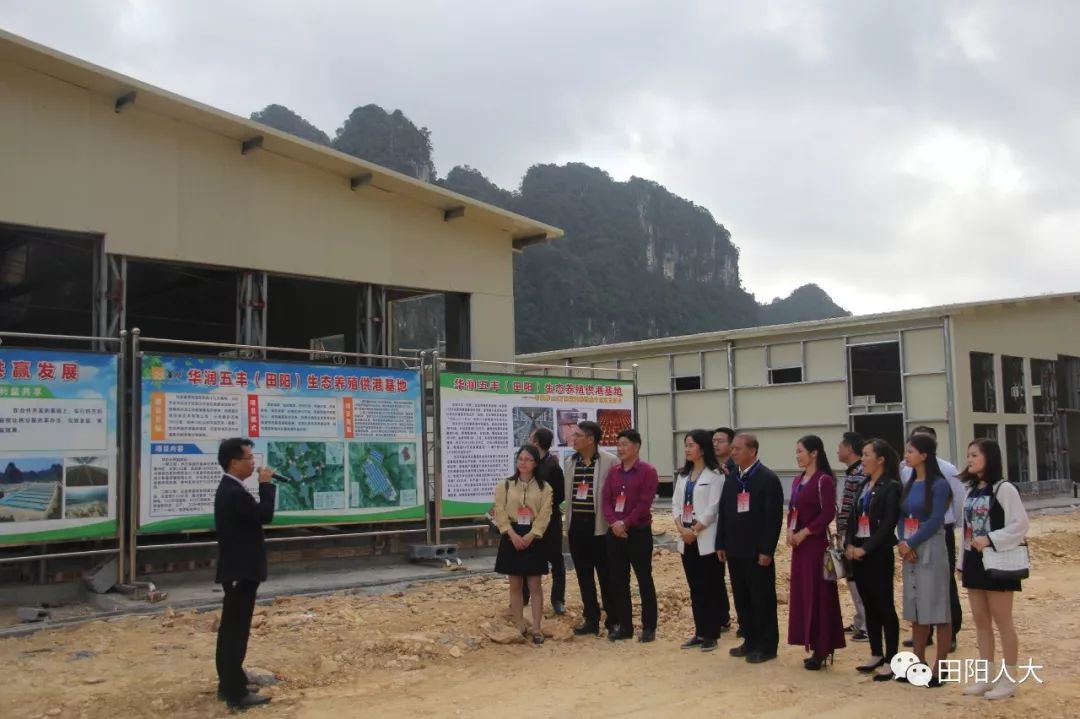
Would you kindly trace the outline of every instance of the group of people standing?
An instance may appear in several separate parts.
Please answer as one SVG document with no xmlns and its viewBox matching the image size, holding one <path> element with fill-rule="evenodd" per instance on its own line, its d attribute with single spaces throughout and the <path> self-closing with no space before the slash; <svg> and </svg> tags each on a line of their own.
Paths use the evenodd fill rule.
<svg viewBox="0 0 1080 719">
<path fill-rule="evenodd" d="M 845 634 L 869 643 L 871 658 L 856 669 L 878 681 L 894 680 L 890 663 L 899 650 L 900 626 L 893 596 L 898 554 L 903 585 L 902 617 L 913 625 L 908 645 L 923 662 L 936 633 L 936 654 L 930 687 L 942 686 L 937 671 L 954 647 L 962 616 L 955 574 L 958 569 L 969 598 L 981 660 L 994 661 L 994 626 L 1001 638 L 1004 664 L 1017 668 L 1017 636 L 1012 620 L 1012 598 L 1021 582 L 993 576 L 983 565 L 984 551 L 1010 551 L 1023 542 L 1029 522 L 1017 489 L 1004 479 L 1000 446 L 990 438 L 970 442 L 963 472 L 938 457 L 934 429 L 920 426 L 907 438 L 902 460 L 888 442 L 845 432 L 836 455 L 846 468 L 840 487 L 821 438 L 810 434 L 797 441 L 794 455 L 799 468 L 786 506 L 781 481 L 758 457 L 759 442 L 753 434 L 725 428 L 690 431 L 684 441 L 685 464 L 676 472 L 671 511 L 692 606 L 694 633 L 681 647 L 714 652 L 721 634 L 733 628 L 724 573 L 729 576 L 741 643 L 728 653 L 755 665 L 777 657 L 779 636 L 774 556 L 782 533 L 791 552 L 787 642 L 806 650 L 805 669 L 821 670 L 846 643 Z M 517 455 L 517 472 L 496 490 L 496 523 L 503 535 L 495 570 L 511 575 L 511 605 L 524 633 L 520 596 L 525 582 L 533 597 L 533 642 L 542 643 L 540 577 L 561 564 L 561 534 L 546 532 L 558 513 L 556 483 L 567 500 L 568 537 L 583 602 L 583 623 L 574 629 L 577 635 L 600 634 L 601 618 L 611 641 L 633 638 L 629 571 L 635 572 L 641 592 L 643 642 L 654 641 L 657 622 L 656 594 L 652 578 L 651 508 L 657 487 L 657 470 L 640 459 L 641 436 L 632 429 L 619 434 L 616 457 L 599 449 L 600 427 L 589 421 L 579 423 L 573 438 L 575 453 L 561 466 L 540 454 L 550 448 L 551 433 L 541 428 Z M 851 626 L 843 627 L 836 576 L 825 571 L 830 548 L 841 556 L 856 615 Z M 997 699 L 1013 695 L 1017 681 L 1004 671 L 996 680 L 971 684 L 964 693 Z M 963 552 L 958 565 L 954 529 L 962 526 Z M 565 612 L 562 594 L 556 595 L 552 592 L 556 613 Z M 542 478 L 535 468 L 543 460 L 552 469 Z"/>
<path fill-rule="evenodd" d="M 533 643 L 543 644 L 542 622 L 543 602 L 539 579 L 551 569 L 553 576 L 551 601 L 555 614 L 565 614 L 565 568 L 562 553 L 562 522 L 558 506 L 566 499 L 567 535 L 583 605 L 583 622 L 573 630 L 576 635 L 600 635 L 601 619 L 611 642 L 634 638 L 629 572 L 634 571 L 641 595 L 641 642 L 654 641 L 658 615 L 656 594 L 652 576 L 652 504 L 659 484 L 656 468 L 640 459 L 641 435 L 631 428 L 620 432 L 616 444 L 617 456 L 600 449 L 601 427 L 594 421 L 581 421 L 570 436 L 574 452 L 561 466 L 550 452 L 554 434 L 544 427 L 533 431 L 528 444 L 516 450 L 516 473 L 495 488 L 494 522 L 501 535 L 495 570 L 509 576 L 511 615 L 524 635 L 530 630 L 523 616 L 523 603 L 531 604 Z"/>
</svg>

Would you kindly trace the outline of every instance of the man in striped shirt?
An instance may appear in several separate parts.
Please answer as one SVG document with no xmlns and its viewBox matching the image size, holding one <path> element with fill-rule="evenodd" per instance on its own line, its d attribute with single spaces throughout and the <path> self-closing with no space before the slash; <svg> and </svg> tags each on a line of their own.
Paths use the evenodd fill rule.
<svg viewBox="0 0 1080 719">
<path fill-rule="evenodd" d="M 615 604 L 611 595 L 607 559 L 606 536 L 609 526 L 602 513 L 601 500 L 604 480 L 618 460 L 615 456 L 598 448 L 602 434 L 600 426 L 595 422 L 586 420 L 578 423 L 572 434 L 572 441 L 575 453 L 564 462 L 563 470 L 567 501 L 567 528 L 570 552 L 578 582 L 583 605 L 583 623 L 574 629 L 576 635 L 599 635 L 601 600 L 606 614 L 605 625 L 610 633 L 616 631 Z M 597 595 L 597 585 L 599 585 L 599 601 Z"/>
</svg>

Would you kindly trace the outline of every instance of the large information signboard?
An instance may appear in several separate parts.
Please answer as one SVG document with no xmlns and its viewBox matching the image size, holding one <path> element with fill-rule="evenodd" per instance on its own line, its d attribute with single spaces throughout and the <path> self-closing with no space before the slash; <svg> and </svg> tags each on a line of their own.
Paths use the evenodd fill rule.
<svg viewBox="0 0 1080 719">
<path fill-rule="evenodd" d="M 543 426 L 554 431 L 556 441 L 551 450 L 562 460 L 574 453 L 570 443 L 571 432 L 580 420 L 598 421 L 602 431 L 601 447 L 613 449 L 618 433 L 633 426 L 634 385 L 631 381 L 467 373 L 444 373 L 440 376 L 441 430 L 442 510 L 444 516 L 473 516 L 482 514 L 492 505 L 495 483 L 513 474 L 514 450 L 527 442 L 533 430 Z"/>
<path fill-rule="evenodd" d="M 140 532 L 170 532 L 212 528 L 214 492 L 223 474 L 216 457 L 220 440 L 239 436 L 252 438 L 258 465 L 269 465 L 293 482 L 279 482 L 274 525 L 344 523 L 422 518 L 421 383 L 418 371 L 144 354 L 141 359 L 141 413 Z M 256 482 L 253 477 L 245 481 L 255 493 Z"/>
<path fill-rule="evenodd" d="M 15 349 L 0 349 L 0 544 L 72 540 L 110 536 L 116 534 L 117 466 L 117 355 L 107 354 Z"/>
</svg>

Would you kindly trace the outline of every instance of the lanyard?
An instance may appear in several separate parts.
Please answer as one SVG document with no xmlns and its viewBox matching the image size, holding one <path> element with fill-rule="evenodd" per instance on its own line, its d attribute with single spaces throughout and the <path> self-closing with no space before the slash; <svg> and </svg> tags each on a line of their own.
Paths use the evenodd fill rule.
<svg viewBox="0 0 1080 719">
<path fill-rule="evenodd" d="M 872 497 L 873 489 L 868 487 L 861 499 L 861 510 L 862 514 L 867 514 Z"/>
<path fill-rule="evenodd" d="M 740 485 L 741 492 L 746 492 L 749 482 L 749 481 L 760 465 L 760 461 L 756 461 L 744 472 L 740 472 L 736 478 Z"/>
<path fill-rule="evenodd" d="M 803 475 L 801 474 L 796 476 L 796 481 L 794 484 L 789 505 L 789 509 L 791 509 L 795 506 L 797 499 L 801 493 L 804 483 L 802 479 Z M 814 478 L 812 477 L 806 480 L 806 485 Z"/>
<path fill-rule="evenodd" d="M 692 473 L 688 477 L 684 499 L 684 505 L 688 504 L 692 505 L 693 494 L 697 479 L 694 479 Z"/>
</svg>

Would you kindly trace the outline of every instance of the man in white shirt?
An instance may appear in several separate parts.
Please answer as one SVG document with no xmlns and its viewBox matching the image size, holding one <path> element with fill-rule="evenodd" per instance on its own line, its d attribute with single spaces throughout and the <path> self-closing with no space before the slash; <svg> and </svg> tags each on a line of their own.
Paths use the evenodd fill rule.
<svg viewBox="0 0 1080 719">
<path fill-rule="evenodd" d="M 945 532 L 950 571 L 950 613 L 952 622 L 953 636 L 950 652 L 956 652 L 956 638 L 962 624 L 962 611 L 956 581 L 956 540 L 955 531 L 958 524 L 962 524 L 964 501 L 966 490 L 964 483 L 958 479 L 959 471 L 952 463 L 938 457 L 938 465 L 942 474 L 949 483 L 952 493 L 950 503 L 945 516 Z M 901 481 L 904 486 L 912 479 L 912 470 L 905 463 L 901 461 Z M 937 439 L 935 430 L 927 426 L 918 426 L 912 431 L 912 435 L 922 434 Z M 903 642 L 905 647 L 912 647 L 914 642 L 910 639 Z M 931 628 L 930 643 L 933 639 L 933 632 Z"/>
</svg>

